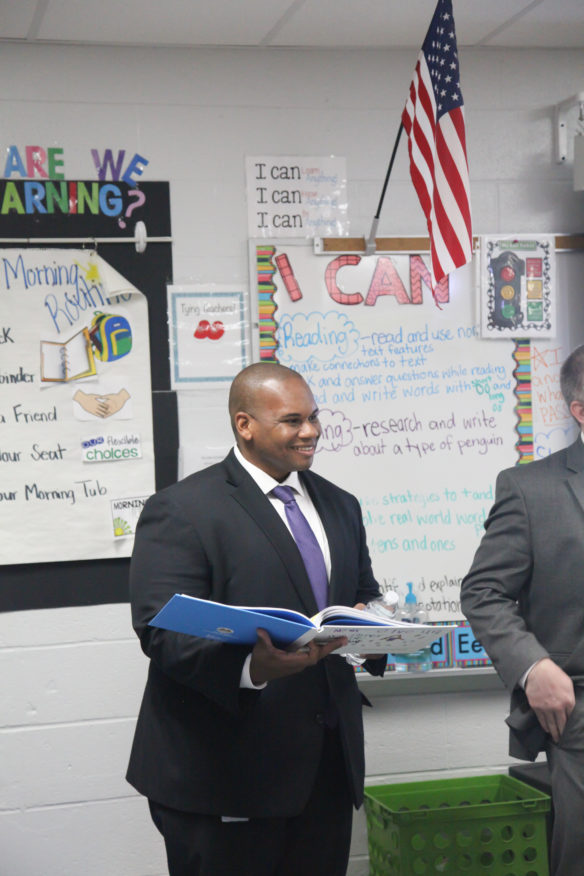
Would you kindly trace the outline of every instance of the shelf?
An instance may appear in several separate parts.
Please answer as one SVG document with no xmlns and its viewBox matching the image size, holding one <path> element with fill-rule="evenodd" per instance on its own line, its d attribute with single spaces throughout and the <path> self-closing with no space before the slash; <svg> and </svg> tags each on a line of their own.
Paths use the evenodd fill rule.
<svg viewBox="0 0 584 876">
<path fill-rule="evenodd" d="M 430 693 L 456 693 L 478 691 L 505 690 L 503 683 L 492 667 L 436 669 L 426 672 L 387 672 L 383 678 L 374 677 L 364 673 L 356 673 L 359 686 L 368 697 L 397 696 Z"/>
</svg>

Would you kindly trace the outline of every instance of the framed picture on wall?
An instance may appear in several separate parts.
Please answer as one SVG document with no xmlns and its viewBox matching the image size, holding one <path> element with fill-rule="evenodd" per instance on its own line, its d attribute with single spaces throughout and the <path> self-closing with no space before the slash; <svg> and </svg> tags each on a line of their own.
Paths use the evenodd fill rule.
<svg viewBox="0 0 584 876">
<path fill-rule="evenodd" d="M 481 336 L 485 338 L 517 337 L 532 338 L 548 338 L 556 336 L 556 316 L 555 241 L 553 235 L 508 235 L 495 237 L 486 236 L 480 237 L 480 292 Z"/>
<path fill-rule="evenodd" d="M 230 286 L 211 285 L 168 285 L 169 341 L 171 361 L 171 385 L 173 389 L 198 389 L 213 385 L 228 385 L 239 371 L 250 362 L 247 308 L 247 290 Z"/>
</svg>

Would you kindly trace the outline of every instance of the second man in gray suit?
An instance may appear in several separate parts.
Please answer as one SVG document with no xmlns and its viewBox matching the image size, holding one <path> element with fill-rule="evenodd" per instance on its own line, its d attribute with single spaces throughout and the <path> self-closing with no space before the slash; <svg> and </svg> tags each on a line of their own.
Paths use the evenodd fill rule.
<svg viewBox="0 0 584 876">
<path fill-rule="evenodd" d="M 461 603 L 463 611 L 511 693 L 510 736 L 510 755 L 532 760 L 545 749 L 550 769 L 555 814 L 551 855 L 553 876 L 579 876 L 584 865 L 584 626 L 584 402 L 584 345 L 570 355 L 561 369 L 561 387 L 565 402 L 582 432 L 571 446 L 536 462 L 502 471 L 497 480 L 496 499 L 485 525 L 486 530 L 471 567 L 462 584 Z"/>
</svg>

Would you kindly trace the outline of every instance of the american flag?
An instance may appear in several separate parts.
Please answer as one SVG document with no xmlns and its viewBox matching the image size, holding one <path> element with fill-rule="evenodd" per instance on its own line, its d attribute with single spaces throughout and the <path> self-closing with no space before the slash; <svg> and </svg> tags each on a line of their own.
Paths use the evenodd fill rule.
<svg viewBox="0 0 584 876">
<path fill-rule="evenodd" d="M 411 177 L 426 218 L 431 246 L 432 289 L 452 270 L 470 261 L 472 257 L 472 240 L 469 181 L 466 148 L 463 99 L 460 87 L 458 57 L 453 13 L 451 0 L 439 0 L 430 26 L 418 58 L 408 98 L 402 116 L 402 122 L 407 134 Z"/>
</svg>

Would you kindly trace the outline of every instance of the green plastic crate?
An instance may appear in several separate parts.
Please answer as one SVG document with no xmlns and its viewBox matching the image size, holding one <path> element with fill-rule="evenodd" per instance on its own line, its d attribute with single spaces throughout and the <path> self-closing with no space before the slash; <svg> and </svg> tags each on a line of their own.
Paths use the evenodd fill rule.
<svg viewBox="0 0 584 876">
<path fill-rule="evenodd" d="M 508 775 L 485 776 L 365 787 L 365 799 L 371 876 L 435 876 L 441 874 L 455 876 L 549 876 L 545 814 L 550 810 L 550 796 Z"/>
</svg>

